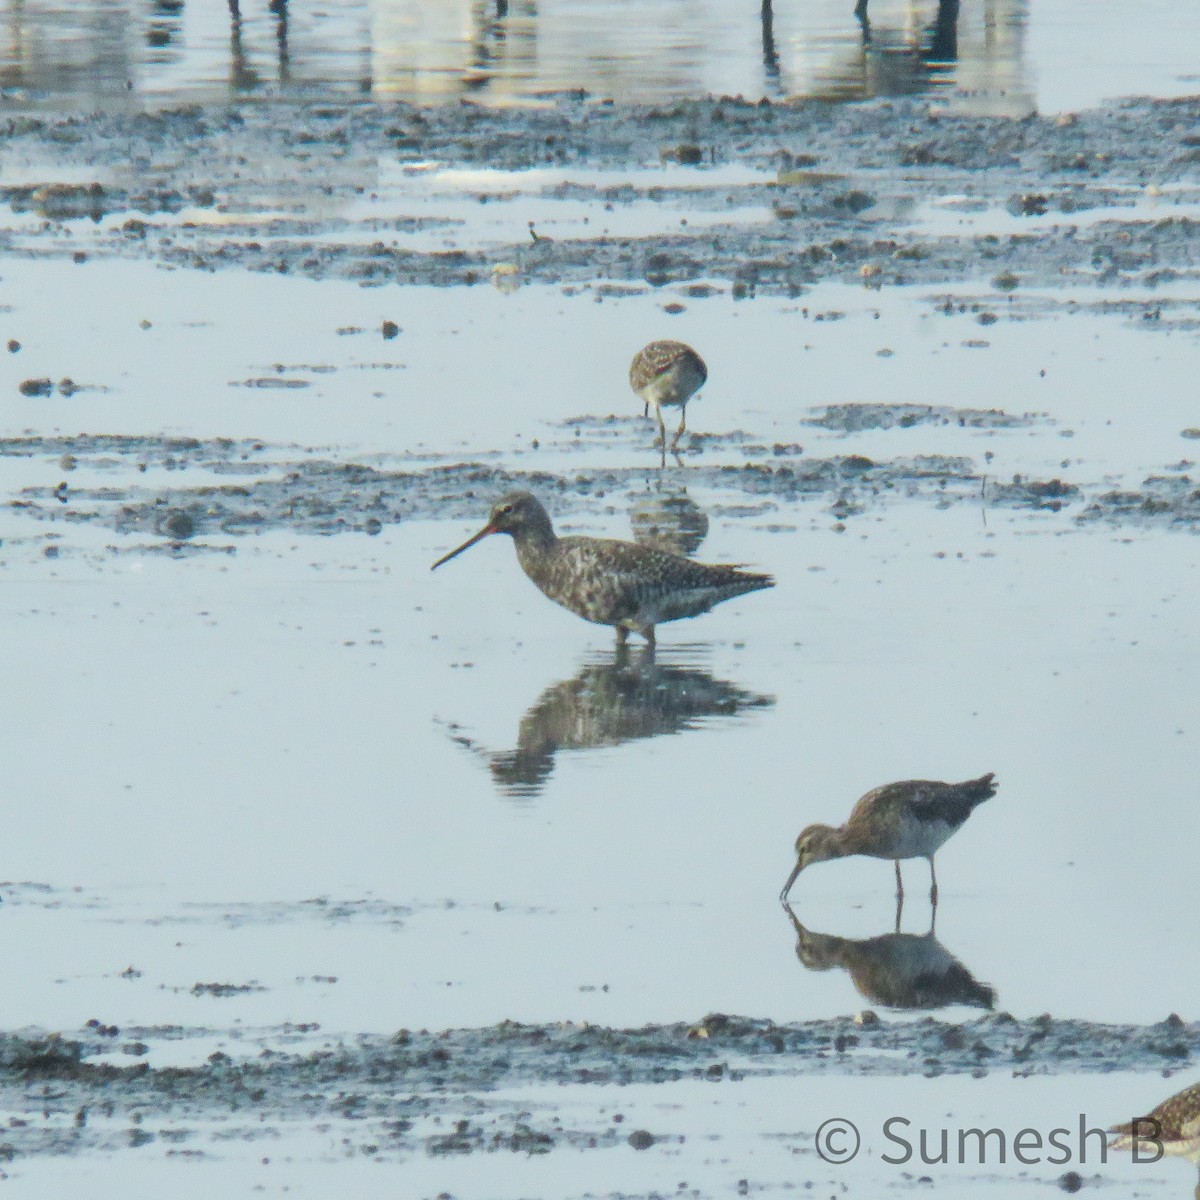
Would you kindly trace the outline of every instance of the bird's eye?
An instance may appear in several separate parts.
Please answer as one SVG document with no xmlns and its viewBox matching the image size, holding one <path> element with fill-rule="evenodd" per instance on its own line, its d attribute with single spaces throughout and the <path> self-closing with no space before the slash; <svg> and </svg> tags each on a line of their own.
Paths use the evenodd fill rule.
<svg viewBox="0 0 1200 1200">
<path fill-rule="evenodd" d="M 512 504 L 505 504 L 500 506 L 497 509 L 498 514 L 503 515 L 510 513 L 512 510 Z"/>
</svg>

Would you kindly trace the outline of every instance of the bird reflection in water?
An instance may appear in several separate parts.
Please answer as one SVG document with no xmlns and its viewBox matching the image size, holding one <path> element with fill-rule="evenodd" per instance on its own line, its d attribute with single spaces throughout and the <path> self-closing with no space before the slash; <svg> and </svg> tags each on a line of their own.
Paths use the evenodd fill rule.
<svg viewBox="0 0 1200 1200">
<path fill-rule="evenodd" d="M 683 732 L 710 718 L 734 717 L 746 710 L 773 706 L 774 698 L 746 691 L 693 665 L 671 665 L 661 662 L 648 646 L 639 653 L 622 646 L 602 660 L 588 663 L 573 677 L 548 687 L 520 720 L 516 749 L 500 752 L 488 751 L 464 736 L 456 736 L 457 741 L 486 759 L 500 791 L 512 797 L 538 796 L 553 771 L 558 752 L 618 746 L 630 741 Z"/>
<path fill-rule="evenodd" d="M 926 65 L 937 66 L 955 63 L 958 57 L 957 38 L 957 27 L 960 5 L 958 0 L 938 0 L 936 17 L 919 41 L 919 57 Z M 869 0 L 858 0 L 853 13 L 861 25 L 863 46 L 871 45 L 873 39 L 872 28 L 868 12 Z"/>
<path fill-rule="evenodd" d="M 976 980 L 969 970 L 938 940 L 932 927 L 923 935 L 899 933 L 899 908 L 896 932 L 865 939 L 850 939 L 807 930 L 787 903 L 782 904 L 796 932 L 795 955 L 808 970 L 825 971 L 837 967 L 847 971 L 858 992 L 871 1003 L 895 1009 L 930 1010 L 958 1004 L 992 1010 L 997 995 L 992 987 Z"/>
<path fill-rule="evenodd" d="M 704 510 L 689 497 L 685 489 L 673 491 L 656 491 L 640 498 L 631 506 L 630 519 L 634 540 L 639 543 L 684 556 L 692 556 L 699 548 L 709 531 L 709 519 Z"/>
<path fill-rule="evenodd" d="M 243 15 L 241 9 L 241 0 L 228 0 L 230 23 L 230 66 L 229 79 L 231 87 L 236 93 L 255 90 L 263 84 L 263 79 L 250 64 L 243 44 Z M 288 0 L 268 0 L 267 9 L 274 15 L 278 81 L 282 86 L 289 82 L 291 61 L 288 41 L 289 25 Z"/>
</svg>

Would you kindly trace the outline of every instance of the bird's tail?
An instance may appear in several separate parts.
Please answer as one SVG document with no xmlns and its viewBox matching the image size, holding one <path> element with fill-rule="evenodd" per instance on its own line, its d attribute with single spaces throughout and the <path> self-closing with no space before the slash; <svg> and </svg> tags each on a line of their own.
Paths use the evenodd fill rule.
<svg viewBox="0 0 1200 1200">
<path fill-rule="evenodd" d="M 997 789 L 994 772 L 988 772 L 977 779 L 966 781 L 960 785 L 964 795 L 977 804 L 992 797 Z"/>
</svg>

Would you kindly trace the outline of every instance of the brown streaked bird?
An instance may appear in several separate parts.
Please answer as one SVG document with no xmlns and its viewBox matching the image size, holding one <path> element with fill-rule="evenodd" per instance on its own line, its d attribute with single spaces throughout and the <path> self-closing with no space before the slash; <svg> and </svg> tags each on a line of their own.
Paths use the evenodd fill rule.
<svg viewBox="0 0 1200 1200">
<path fill-rule="evenodd" d="M 795 842 L 797 861 L 781 893 L 780 900 L 785 900 L 798 874 L 811 864 L 853 855 L 861 855 L 894 860 L 898 901 L 903 899 L 900 859 L 923 857 L 929 860 L 931 875 L 931 903 L 937 904 L 937 885 L 933 859 L 936 852 L 967 819 L 976 806 L 996 793 L 995 774 L 990 772 L 977 779 L 958 783 L 918 780 L 891 783 L 867 792 L 856 804 L 846 823 L 837 828 L 817 823 L 804 829 Z"/>
<path fill-rule="evenodd" d="M 656 548 L 617 540 L 579 536 L 557 537 L 545 508 L 531 493 L 517 490 L 502 497 L 492 508 L 487 522 L 480 531 L 432 565 L 434 570 L 490 534 L 506 533 L 512 536 L 521 568 L 547 597 L 588 621 L 616 627 L 618 644 L 624 643 L 630 630 L 640 634 L 653 646 L 656 624 L 700 615 L 724 600 L 775 585 L 772 576 L 746 572 L 731 566 L 708 565 Z"/>
<path fill-rule="evenodd" d="M 1185 1155 L 1200 1152 L 1200 1082 L 1196 1082 L 1162 1102 L 1147 1115 L 1110 1128 L 1109 1132 L 1119 1135 L 1111 1144 L 1112 1148 L 1131 1149 L 1135 1140 L 1157 1139 L 1162 1142 L 1164 1152 Z"/>
<path fill-rule="evenodd" d="M 1116 1135 L 1109 1148 L 1134 1151 L 1134 1162 L 1154 1162 L 1164 1154 L 1176 1155 L 1200 1166 L 1200 1082 L 1196 1082 L 1162 1102 L 1147 1115 L 1112 1127 L 1109 1131 Z M 1194 1190 L 1194 1196 L 1200 1200 L 1200 1176 Z"/>
<path fill-rule="evenodd" d="M 650 405 L 654 404 L 660 432 L 663 466 L 667 450 L 663 405 L 681 408 L 681 422 L 669 447 L 678 459 L 677 447 L 686 427 L 686 403 L 706 382 L 708 372 L 704 362 L 694 349 L 682 342 L 671 340 L 657 340 L 648 344 L 633 357 L 629 373 L 630 388 L 645 402 L 644 415 L 648 415 Z"/>
</svg>

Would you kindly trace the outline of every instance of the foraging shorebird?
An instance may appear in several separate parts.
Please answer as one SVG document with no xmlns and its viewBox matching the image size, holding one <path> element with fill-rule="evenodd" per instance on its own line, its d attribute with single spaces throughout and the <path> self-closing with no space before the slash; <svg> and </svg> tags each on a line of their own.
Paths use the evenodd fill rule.
<svg viewBox="0 0 1200 1200">
<path fill-rule="evenodd" d="M 681 422 L 669 448 L 678 460 L 677 446 L 686 428 L 686 403 L 707 382 L 707 367 L 696 351 L 684 343 L 672 340 L 658 340 L 648 344 L 633 357 L 629 373 L 630 388 L 645 402 L 644 415 L 648 415 L 650 405 L 654 404 L 660 432 L 663 467 L 667 450 L 663 406 L 678 406 L 681 410 Z"/>
<path fill-rule="evenodd" d="M 931 903 L 937 904 L 937 886 L 933 855 L 966 820 L 977 805 L 995 794 L 994 773 L 989 772 L 977 779 L 958 783 L 917 780 L 891 783 L 869 791 L 857 802 L 846 823 L 837 828 L 817 823 L 804 829 L 795 842 L 797 861 L 781 893 L 780 900 L 785 900 L 798 874 L 812 864 L 855 854 L 894 860 L 898 901 L 904 900 L 900 859 L 927 857 L 931 873 Z"/>
<path fill-rule="evenodd" d="M 1118 1135 L 1110 1145 L 1114 1149 L 1132 1149 L 1140 1153 L 1140 1161 L 1152 1161 L 1160 1146 L 1163 1153 L 1182 1156 L 1194 1162 L 1200 1162 L 1200 1081 L 1164 1100 L 1146 1116 L 1113 1127 L 1108 1131 Z"/>
<path fill-rule="evenodd" d="M 1200 1166 L 1200 1081 L 1164 1100 L 1146 1116 L 1113 1127 L 1108 1131 L 1117 1135 L 1108 1148 L 1133 1151 L 1134 1162 L 1153 1163 L 1164 1155 L 1178 1156 Z M 1200 1200 L 1200 1174 L 1192 1194 Z"/>
<path fill-rule="evenodd" d="M 512 536 L 521 568 L 545 595 L 586 620 L 616 627 L 618 644 L 624 644 L 630 630 L 640 634 L 653 646 L 656 624 L 700 615 L 724 600 L 775 585 L 771 576 L 746 572 L 730 566 L 707 565 L 655 548 L 623 541 L 580 536 L 556 537 L 548 512 L 531 493 L 518 491 L 503 496 L 492 508 L 487 522 L 480 531 L 432 565 L 434 570 L 490 534 L 506 533 Z"/>
</svg>

